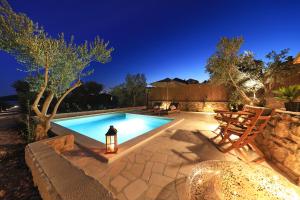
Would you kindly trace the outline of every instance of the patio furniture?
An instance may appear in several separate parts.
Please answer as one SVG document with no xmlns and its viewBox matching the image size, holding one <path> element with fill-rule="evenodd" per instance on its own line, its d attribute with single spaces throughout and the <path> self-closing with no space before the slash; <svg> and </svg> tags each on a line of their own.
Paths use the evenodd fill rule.
<svg viewBox="0 0 300 200">
<path fill-rule="evenodd" d="M 170 104 L 168 109 L 167 112 L 169 114 L 176 113 L 180 112 L 179 105 L 179 104 L 180 103 L 174 102 Z"/>
<path fill-rule="evenodd" d="M 179 105 L 179 103 L 176 103 L 174 102 L 170 104 L 168 108 L 169 109 L 164 109 L 156 110 L 155 112 L 160 115 L 166 115 L 180 112 Z"/>
<path fill-rule="evenodd" d="M 252 107 L 251 111 L 256 113 L 253 115 L 248 115 L 248 117 L 244 118 L 243 122 L 239 122 L 239 118 L 233 117 L 232 119 L 229 117 L 228 119 L 224 118 L 224 121 L 228 120 L 227 121 L 226 125 L 221 125 L 220 132 L 216 137 L 221 136 L 222 140 L 218 143 L 218 147 L 222 152 L 226 153 L 234 149 L 238 151 L 246 160 L 248 160 L 247 156 L 240 151 L 240 148 L 247 146 L 260 155 L 259 159 L 254 160 L 255 162 L 262 160 L 263 156 L 262 152 L 254 145 L 254 140 L 257 135 L 263 131 L 274 112 L 274 109 L 261 108 L 257 107 Z M 243 111 L 236 115 L 239 116 L 239 114 L 243 115 L 251 112 Z M 238 139 L 232 139 L 231 136 L 236 136 Z M 231 146 L 225 148 L 223 147 L 228 144 Z M 235 114 L 230 114 L 228 116 L 232 116 Z"/>
<path fill-rule="evenodd" d="M 219 126 L 213 132 L 217 134 L 215 137 L 211 138 L 211 140 L 214 140 L 220 136 L 222 137 L 222 139 L 219 143 L 219 144 L 223 143 L 226 139 L 223 135 L 227 130 L 229 127 L 234 125 L 235 126 L 241 128 L 245 128 L 246 126 L 249 122 L 252 116 L 253 117 L 255 115 L 255 111 L 251 110 L 253 111 L 247 110 L 249 111 L 239 111 L 235 112 L 226 110 L 214 110 L 215 114 L 216 112 L 217 114 L 215 117 L 215 119 L 219 122 Z"/>
</svg>

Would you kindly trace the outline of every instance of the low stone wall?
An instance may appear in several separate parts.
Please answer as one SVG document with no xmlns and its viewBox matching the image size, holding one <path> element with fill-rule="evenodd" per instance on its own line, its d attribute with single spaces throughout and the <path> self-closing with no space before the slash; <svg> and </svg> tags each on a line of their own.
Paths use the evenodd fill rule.
<svg viewBox="0 0 300 200">
<path fill-rule="evenodd" d="M 214 109 L 223 109 L 221 110 L 227 109 L 227 106 L 228 102 L 207 102 L 189 101 L 179 101 L 179 109 L 183 111 L 203 112 L 213 112 Z M 162 102 L 162 106 L 165 110 L 166 109 L 170 106 L 171 101 L 151 101 L 150 104 L 150 106 L 154 105 L 154 103 L 158 102 Z"/>
<path fill-rule="evenodd" d="M 72 150 L 74 147 L 74 135 L 70 134 L 71 135 L 66 135 L 59 137 L 55 137 L 57 138 L 47 141 L 46 140 L 46 145 L 47 144 L 53 148 L 56 152 L 60 154 L 61 152 L 66 151 Z"/>
<path fill-rule="evenodd" d="M 300 113 L 283 111 L 277 111 L 270 121 L 263 133 L 256 138 L 257 146 L 262 150 L 266 157 L 268 159 L 278 167 L 282 171 L 292 180 L 297 184 L 300 185 Z"/>
<path fill-rule="evenodd" d="M 74 139 L 73 135 L 67 135 L 65 136 L 59 136 L 52 138 L 32 143 L 26 146 L 25 153 L 25 160 L 32 174 L 34 184 L 36 185 L 43 200 L 75 200 L 80 199 L 99 200 L 97 199 L 106 200 L 113 200 L 115 199 L 112 193 L 99 182 L 95 179 L 87 175 L 80 169 L 75 166 L 64 157 L 60 152 L 73 149 Z"/>
</svg>

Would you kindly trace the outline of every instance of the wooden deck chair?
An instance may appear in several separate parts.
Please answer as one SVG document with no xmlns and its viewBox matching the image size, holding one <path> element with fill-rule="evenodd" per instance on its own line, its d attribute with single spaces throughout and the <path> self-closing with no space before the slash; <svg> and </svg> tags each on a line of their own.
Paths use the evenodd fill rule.
<svg viewBox="0 0 300 200">
<path fill-rule="evenodd" d="M 219 137 L 223 138 L 219 142 L 218 144 L 221 144 L 225 142 L 227 138 L 226 132 L 227 134 L 227 129 L 233 127 L 241 129 L 246 129 L 247 127 L 250 123 L 253 117 L 255 117 L 255 114 L 257 110 L 257 108 L 250 108 L 252 107 L 242 110 L 245 111 L 248 113 L 253 113 L 253 115 L 239 115 L 239 116 L 235 118 L 229 117 L 215 116 L 215 119 L 218 121 L 219 125 L 213 132 L 213 133 L 218 134 L 214 137 L 210 139 L 213 141 L 217 138 Z M 232 115 L 236 115 L 235 112 L 232 112 Z M 246 107 L 247 106 L 243 107 L 246 108 Z"/>
<path fill-rule="evenodd" d="M 256 146 L 254 140 L 258 134 L 262 133 L 262 132 L 266 126 L 271 117 L 274 113 L 274 109 L 256 108 L 254 108 L 255 112 L 255 116 L 251 118 L 249 123 L 245 129 L 238 128 L 235 126 L 231 126 L 229 125 L 224 134 L 224 136 L 223 140 L 227 140 L 228 142 L 227 143 L 223 142 L 220 144 L 219 148 L 222 152 L 226 153 L 234 149 L 238 151 L 242 156 L 242 157 L 248 161 L 247 157 L 244 153 L 240 151 L 240 148 L 247 146 L 248 146 L 261 157 L 258 158 L 253 161 L 256 162 L 263 160 L 264 155 L 263 154 Z M 234 140 L 230 138 L 233 134 L 239 138 Z M 226 148 L 221 148 L 224 146 L 229 143 L 231 145 L 230 146 Z"/>
</svg>

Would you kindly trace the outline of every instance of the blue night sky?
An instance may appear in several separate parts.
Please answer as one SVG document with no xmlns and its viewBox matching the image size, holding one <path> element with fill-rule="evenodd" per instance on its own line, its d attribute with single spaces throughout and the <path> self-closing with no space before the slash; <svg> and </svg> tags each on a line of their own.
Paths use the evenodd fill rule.
<svg viewBox="0 0 300 200">
<path fill-rule="evenodd" d="M 274 0 L 253 0 L 249 1 L 235 0 L 208 0 L 204 1 L 198 0 L 138 0 L 134 1 L 126 0 L 108 0 L 104 1 L 96 0 L 42 0 L 28 0 L 24 1 L 16 0 L 8 0 L 16 11 L 25 13 L 32 19 L 40 24 L 53 36 L 63 32 L 66 36 L 75 35 L 75 41 L 79 43 L 85 40 L 92 40 L 97 34 L 109 42 L 115 49 L 110 63 L 103 65 L 97 63 L 92 64 L 96 72 L 87 80 L 93 80 L 104 84 L 106 88 L 110 88 L 122 82 L 127 73 L 145 73 L 148 83 L 168 77 L 172 78 L 177 77 L 184 79 L 192 78 L 202 81 L 208 79 L 208 75 L 205 71 L 204 67 L 208 57 L 212 54 L 219 39 L 223 36 L 231 37 L 236 36 L 243 36 L 245 40 L 242 50 L 252 50 L 258 59 L 263 59 L 266 54 L 272 50 L 279 50 L 285 48 L 291 48 L 290 55 L 296 55 L 300 50 L 300 27 L 299 23 L 300 15 L 300 1 Z M 0 96 L 14 93 L 11 84 L 16 80 L 24 78 L 26 74 L 16 70 L 20 67 L 12 57 L 0 51 L 0 64 L 2 71 L 0 78 Z"/>
</svg>

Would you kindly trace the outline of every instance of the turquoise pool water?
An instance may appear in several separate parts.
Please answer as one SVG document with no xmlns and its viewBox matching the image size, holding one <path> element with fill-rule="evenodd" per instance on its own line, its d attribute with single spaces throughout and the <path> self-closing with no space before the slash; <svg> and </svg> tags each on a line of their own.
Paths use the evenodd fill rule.
<svg viewBox="0 0 300 200">
<path fill-rule="evenodd" d="M 110 125 L 113 125 L 118 131 L 118 143 L 120 144 L 154 129 L 159 127 L 172 121 L 172 119 L 142 115 L 125 113 L 115 113 L 111 114 L 105 114 L 89 116 L 76 118 L 62 119 L 54 120 L 53 122 L 67 128 L 86 136 L 101 142 L 105 144 L 105 135 L 108 130 Z"/>
</svg>

